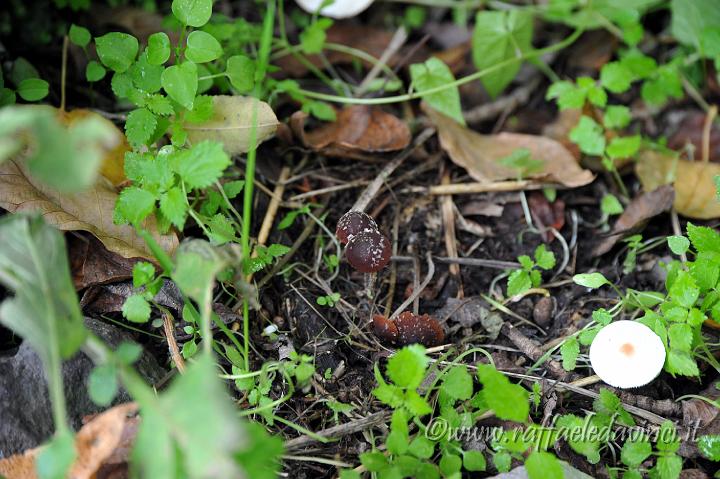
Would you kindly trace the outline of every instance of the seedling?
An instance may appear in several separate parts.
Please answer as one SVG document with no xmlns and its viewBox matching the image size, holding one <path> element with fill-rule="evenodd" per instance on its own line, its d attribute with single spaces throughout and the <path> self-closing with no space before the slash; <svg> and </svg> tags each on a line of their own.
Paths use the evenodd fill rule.
<svg viewBox="0 0 720 479">
<path fill-rule="evenodd" d="M 666 355 L 664 346 L 659 336 L 648 327 L 638 322 L 621 320 L 612 323 L 600 330 L 594 339 L 590 348 L 590 361 L 595 372 L 603 381 L 612 386 L 622 388 L 631 388 L 643 386 L 653 380 L 662 370 Z"/>
<path fill-rule="evenodd" d="M 316 299 L 317 304 L 323 306 L 333 307 L 339 301 L 341 297 L 339 293 L 332 293 L 328 295 L 321 296 Z"/>
<path fill-rule="evenodd" d="M 541 270 L 551 270 L 555 265 L 555 256 L 553 252 L 548 250 L 543 243 L 536 248 L 534 255 L 534 260 L 525 254 L 517 258 L 523 268 L 514 271 L 509 275 L 507 285 L 507 293 L 508 297 L 513 297 L 521 294 L 533 287 L 538 287 L 542 281 Z"/>
</svg>

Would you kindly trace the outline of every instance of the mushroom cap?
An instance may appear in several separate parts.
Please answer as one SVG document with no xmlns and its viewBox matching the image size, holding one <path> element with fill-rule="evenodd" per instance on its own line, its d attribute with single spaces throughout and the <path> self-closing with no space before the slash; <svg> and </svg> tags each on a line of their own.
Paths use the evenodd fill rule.
<svg viewBox="0 0 720 479">
<path fill-rule="evenodd" d="M 336 235 L 341 244 L 345 244 L 349 242 L 353 236 L 363 232 L 369 232 L 378 231 L 378 227 L 377 224 L 372 217 L 361 211 L 351 210 L 344 214 L 337 223 L 336 231 Z"/>
<path fill-rule="evenodd" d="M 659 336 L 644 324 L 634 321 L 621 320 L 611 323 L 600 330 L 591 344 L 589 354 L 592 367 L 596 374 L 605 382 L 611 386 L 621 388 L 630 388 L 639 387 L 649 383 L 659 374 L 663 367 L 666 354 L 663 343 Z"/>
<path fill-rule="evenodd" d="M 391 246 L 389 241 L 384 235 L 377 231 L 366 231 L 353 236 L 348 243 L 345 252 L 345 256 L 352 267 L 358 271 L 365 273 L 370 273 L 379 271 L 389 263 L 391 255 Z"/>
<path fill-rule="evenodd" d="M 368 7 L 375 0 L 334 0 L 331 4 L 319 10 L 321 15 L 338 19 L 352 17 L 360 13 Z M 296 0 L 296 3 L 308 13 L 315 13 L 324 0 Z"/>
</svg>

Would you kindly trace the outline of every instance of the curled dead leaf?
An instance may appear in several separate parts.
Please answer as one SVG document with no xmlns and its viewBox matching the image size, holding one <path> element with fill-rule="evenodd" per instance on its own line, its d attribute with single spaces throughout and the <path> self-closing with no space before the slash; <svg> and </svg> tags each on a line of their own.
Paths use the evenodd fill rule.
<svg viewBox="0 0 720 479">
<path fill-rule="evenodd" d="M 113 213 L 118 194 L 108 181 L 101 177 L 94 186 L 82 192 L 73 194 L 62 193 L 39 182 L 29 174 L 24 163 L 18 160 L 8 160 L 0 164 L 0 206 L 12 213 L 26 211 L 40 213 L 48 223 L 64 231 L 88 231 L 97 237 L 109 250 L 117 253 L 126 258 L 137 257 L 154 258 L 152 254 L 145 243 L 130 225 L 116 225 L 113 221 Z M 178 238 L 174 233 L 159 235 L 156 219 L 152 215 L 143 224 L 144 228 L 151 233 L 160 246 L 171 255 L 178 245 Z"/>
<path fill-rule="evenodd" d="M 716 198 L 716 188 L 713 180 L 716 175 L 720 175 L 720 164 L 714 163 L 686 161 L 657 151 L 645 150 L 640 153 L 636 165 L 636 173 L 646 191 L 654 189 L 661 185 L 672 184 L 675 190 L 674 206 L 677 212 L 687 217 L 698 219 L 711 219 L 720 217 L 720 203 Z"/>
<path fill-rule="evenodd" d="M 517 178 L 519 172 L 501 165 L 498 161 L 510 155 L 518 149 L 528 149 L 533 159 L 543 161 L 542 166 L 537 173 L 531 174 L 529 178 L 549 183 L 558 183 L 567 187 L 577 187 L 589 184 L 595 177 L 590 171 L 581 168 L 571 153 L 561 143 L 546 137 L 533 135 L 510 133 L 502 133 L 494 135 L 482 135 L 463 126 L 452 119 L 434 110 L 426 105 L 422 106 L 437 128 L 441 145 L 453 162 L 467 170 L 470 176 L 479 182 L 492 182 Z"/>
<path fill-rule="evenodd" d="M 593 251 L 592 255 L 597 256 L 601 255 L 609 251 L 620 239 L 633 233 L 643 226 L 646 221 L 655 216 L 671 208 L 675 194 L 672 186 L 668 185 L 663 185 L 653 190 L 642 194 L 634 199 L 625 209 L 614 225 L 611 234 L 600 242 Z"/>
<path fill-rule="evenodd" d="M 428 347 L 437 346 L 443 342 L 445 335 L 444 331 L 438 321 L 426 314 L 420 315 L 415 315 L 411 312 L 405 311 L 398 316 L 395 320 L 388 319 L 381 315 L 374 315 L 373 320 L 374 332 L 381 340 L 397 346 L 403 346 L 418 343 Z"/>
<path fill-rule="evenodd" d="M 290 120 L 291 127 L 304 146 L 331 156 L 354 158 L 364 158 L 363 153 L 381 153 L 400 150 L 406 147 L 410 143 L 411 137 L 409 129 L 405 123 L 393 115 L 385 112 L 379 108 L 362 105 L 353 105 L 343 109 L 338 113 L 336 121 L 322 126 L 310 132 L 305 132 L 304 125 L 308 115 L 300 111 L 293 114 Z"/>
<path fill-rule="evenodd" d="M 208 121 L 201 123 L 185 123 L 184 127 L 191 143 L 198 143 L 205 140 L 209 140 L 222 143 L 226 152 L 231 155 L 247 152 L 250 148 L 250 137 L 253 124 L 253 111 L 257 104 L 256 117 L 257 121 L 256 142 L 258 144 L 271 137 L 276 131 L 278 124 L 277 118 L 271 107 L 266 103 L 250 97 L 219 95 L 213 97 L 213 117 Z"/>
</svg>

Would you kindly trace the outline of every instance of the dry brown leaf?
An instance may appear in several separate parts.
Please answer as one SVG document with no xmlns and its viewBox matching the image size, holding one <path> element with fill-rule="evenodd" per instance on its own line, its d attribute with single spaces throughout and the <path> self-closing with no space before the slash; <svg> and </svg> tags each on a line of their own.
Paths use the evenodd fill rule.
<svg viewBox="0 0 720 479">
<path fill-rule="evenodd" d="M 677 212 L 687 217 L 698 219 L 711 219 L 720 217 L 720 203 L 716 198 L 716 189 L 713 179 L 716 175 L 720 175 L 720 164 L 716 163 L 694 162 L 678 159 L 656 151 L 645 150 L 640 153 L 636 165 L 636 172 L 645 190 L 651 190 L 665 184 L 673 184 L 675 191 L 674 206 Z"/>
<path fill-rule="evenodd" d="M 113 212 L 118 195 L 108 181 L 100 177 L 95 186 L 83 192 L 72 194 L 63 194 L 37 181 L 29 175 L 23 163 L 17 160 L 8 160 L 0 165 L 0 206 L 12 213 L 27 211 L 40 213 L 48 223 L 64 231 L 82 230 L 92 233 L 111 251 L 115 252 L 126 258 L 135 257 L 154 258 L 144 242 L 130 225 L 117 225 L 113 223 Z M 155 218 L 150 216 L 143 224 L 144 228 L 150 232 L 161 247 L 171 255 L 179 243 L 176 234 L 160 235 Z"/>
<path fill-rule="evenodd" d="M 67 112 L 58 110 L 58 116 L 62 123 L 69 126 L 80 120 L 90 118 L 94 118 L 108 126 L 109 130 L 113 131 L 114 137 L 114 141 L 112 142 L 115 146 L 111 149 L 106 150 L 100 169 L 100 174 L 109 180 L 116 186 L 122 183 L 127 179 L 124 172 L 124 159 L 125 153 L 131 150 L 130 146 L 123 132 L 112 122 L 98 114 L 89 110 L 81 109 L 77 109 Z"/>
<path fill-rule="evenodd" d="M 110 283 L 132 278 L 132 269 L 138 259 L 125 258 L 108 250 L 98 239 L 91 235 L 77 233 L 66 237 L 69 258 L 73 283 L 76 289 L 80 290 L 94 285 Z"/>
<path fill-rule="evenodd" d="M 247 152 L 250 147 L 250 137 L 253 124 L 253 115 L 254 103 L 257 102 L 257 122 L 256 139 L 257 145 L 269 138 L 275 133 L 278 123 L 276 115 L 268 104 L 250 97 L 218 95 L 213 97 L 213 116 L 209 121 L 201 123 L 185 123 L 184 127 L 191 143 L 196 143 L 206 140 L 210 140 L 222 143 L 226 152 L 231 155 Z"/>
<path fill-rule="evenodd" d="M 363 153 L 381 153 L 400 150 L 406 147 L 410 143 L 411 135 L 408 126 L 395 116 L 385 112 L 379 108 L 362 105 L 354 105 L 345 108 L 338 113 L 336 121 L 322 126 L 310 132 L 304 131 L 304 125 L 308 115 L 303 112 L 299 111 L 292 115 L 290 124 L 295 134 L 306 147 L 330 156 L 357 158 L 363 158 Z"/>
<path fill-rule="evenodd" d="M 123 461 L 127 461 L 130 443 L 134 440 L 138 420 L 137 416 L 138 406 L 134 403 L 127 403 L 112 408 L 96 416 L 89 422 L 82 427 L 75 437 L 75 445 L 77 456 L 68 476 L 74 479 L 87 479 L 96 478 L 98 472 L 104 464 L 117 464 Z M 44 447 L 38 447 L 4 459 L 0 459 L 0 474 L 8 479 L 32 479 L 37 477 L 35 469 L 35 459 Z"/>
<path fill-rule="evenodd" d="M 611 234 L 600 242 L 593 251 L 592 255 L 597 256 L 601 255 L 609 251 L 620 239 L 633 233 L 643 226 L 647 220 L 665 211 L 669 210 L 673 203 L 675 196 L 672 186 L 668 185 L 663 185 L 651 191 L 644 193 L 637 197 L 627 206 L 614 225 Z"/>
<path fill-rule="evenodd" d="M 483 135 L 466 128 L 450 118 L 424 105 L 424 109 L 437 127 L 441 145 L 453 162 L 466 169 L 472 178 L 479 182 L 492 182 L 517 178 L 517 171 L 503 166 L 497 161 L 512 154 L 515 150 L 523 148 L 530 151 L 532 158 L 543 161 L 542 171 L 530 176 L 530 178 L 551 183 L 558 183 L 567 187 L 579 187 L 589 183 L 595 178 L 591 172 L 580 167 L 571 153 L 560 143 L 552 139 L 541 136 L 511 133 L 502 133 L 495 135 Z"/>
</svg>

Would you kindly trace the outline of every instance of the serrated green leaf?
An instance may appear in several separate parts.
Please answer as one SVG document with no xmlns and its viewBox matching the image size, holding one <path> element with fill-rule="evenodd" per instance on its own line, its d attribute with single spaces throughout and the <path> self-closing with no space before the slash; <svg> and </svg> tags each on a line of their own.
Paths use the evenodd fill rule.
<svg viewBox="0 0 720 479">
<path fill-rule="evenodd" d="M 394 384 L 400 387 L 414 390 L 421 384 L 429 361 L 425 353 L 425 348 L 417 344 L 404 347 L 398 351 L 388 360 L 387 369 L 387 374 Z"/>
<path fill-rule="evenodd" d="M 144 108 L 139 108 L 128 113 L 125 128 L 126 135 L 129 142 L 136 148 L 147 143 L 150 139 L 157 125 L 157 119 L 151 112 Z"/>
<path fill-rule="evenodd" d="M 570 140 L 577 144 L 583 153 L 590 155 L 600 156 L 604 153 L 606 142 L 602 127 L 596 122 L 588 116 L 582 116 L 579 122 L 571 131 L 569 135 Z"/>
<path fill-rule="evenodd" d="M 552 454 L 547 452 L 537 451 L 533 451 L 525 462 L 525 468 L 530 479 L 561 479 L 564 477 L 561 462 Z"/>
<path fill-rule="evenodd" d="M 203 141 L 186 150 L 182 150 L 174 155 L 171 161 L 172 168 L 190 188 L 203 188 L 208 186 L 219 179 L 225 169 L 231 162 L 229 157 L 223 149 L 221 144 L 210 141 Z"/>
<path fill-rule="evenodd" d="M 603 87 L 614 93 L 623 93 L 629 89 L 633 80 L 632 72 L 620 62 L 609 62 L 602 67 L 600 74 L 600 81 Z"/>
<path fill-rule="evenodd" d="M 678 304 L 686 308 L 693 307 L 699 296 L 699 289 L 695 281 L 688 271 L 680 271 L 672 285 L 668 291 L 670 297 Z"/>
<path fill-rule="evenodd" d="M 171 103 L 165 96 L 158 94 L 154 94 L 147 97 L 146 108 L 155 114 L 163 116 L 169 116 L 175 113 Z"/>
<path fill-rule="evenodd" d="M 529 412 L 528 392 L 523 387 L 511 383 L 506 376 L 496 370 L 493 366 L 484 364 L 477 365 L 477 374 L 480 381 L 483 385 L 482 394 L 489 408 L 493 410 L 496 416 L 502 419 L 520 422 L 526 422 Z"/>
<path fill-rule="evenodd" d="M 562 364 L 564 369 L 567 371 L 571 371 L 575 369 L 576 365 L 577 358 L 579 354 L 580 350 L 578 341 L 575 337 L 571 337 L 564 341 L 561 347 Z"/>
<path fill-rule="evenodd" d="M 213 243 L 220 245 L 238 240 L 235 229 L 228 219 L 228 218 L 221 214 L 217 214 L 212 217 L 208 223 L 209 228 L 210 227 L 211 239 Z"/>
<path fill-rule="evenodd" d="M 140 224 L 145 218 L 151 214 L 155 206 L 155 197 L 152 193 L 137 187 L 132 186 L 123 189 L 119 196 L 115 206 L 115 215 L 114 219 L 116 223 L 121 223 Z"/>
<path fill-rule="evenodd" d="M 616 137 L 612 139 L 606 150 L 607 155 L 612 159 L 629 158 L 633 157 L 639 150 L 641 143 L 641 135 L 633 135 L 635 136 L 621 137 Z"/>
<path fill-rule="evenodd" d="M 523 270 L 514 270 L 508 278 L 507 291 L 507 296 L 512 297 L 522 293 L 526 291 L 532 287 L 531 279 L 527 271 Z"/>
<path fill-rule="evenodd" d="M 204 63 L 212 61 L 218 58 L 222 55 L 223 51 L 222 47 L 218 41 L 211 35 L 203 31 L 195 30 L 187 37 L 187 47 L 185 51 L 186 58 L 195 63 Z"/>
<path fill-rule="evenodd" d="M 102 63 L 111 70 L 121 73 L 127 71 L 134 61 L 138 52 L 139 45 L 137 39 L 131 35 L 119 32 L 112 32 L 95 39 L 97 53 Z"/>
<path fill-rule="evenodd" d="M 554 253 L 546 248 L 545 244 L 540 244 L 536 249 L 534 253 L 535 258 L 535 262 L 537 266 L 544 270 L 549 270 L 554 268 L 556 261 Z"/>
<path fill-rule="evenodd" d="M 154 266 L 150 263 L 141 261 L 135 264 L 132 271 L 133 275 L 133 288 L 139 288 L 149 283 L 153 280 L 155 274 L 155 270 Z"/>
<path fill-rule="evenodd" d="M 211 119 L 214 113 L 213 102 L 213 97 L 206 95 L 200 95 L 195 98 L 193 109 L 185 114 L 185 120 L 190 123 L 202 123 Z"/>
<path fill-rule="evenodd" d="M 609 105 L 607 108 L 603 116 L 603 122 L 605 127 L 609 129 L 621 129 L 626 127 L 631 122 L 631 116 L 630 109 L 623 105 Z"/>
<path fill-rule="evenodd" d="M 441 389 L 444 393 L 456 400 L 467 400 L 472 396 L 473 390 L 473 380 L 471 376 L 468 372 L 466 366 L 453 366 L 443 377 Z"/>
<path fill-rule="evenodd" d="M 698 448 L 703 456 L 714 461 L 720 461 L 720 435 L 703 435 L 698 438 L 697 444 Z"/>
<path fill-rule="evenodd" d="M 172 187 L 165 193 L 160 196 L 160 210 L 167 219 L 180 230 L 182 231 L 187 215 L 188 206 L 186 196 L 179 187 Z"/>
</svg>

